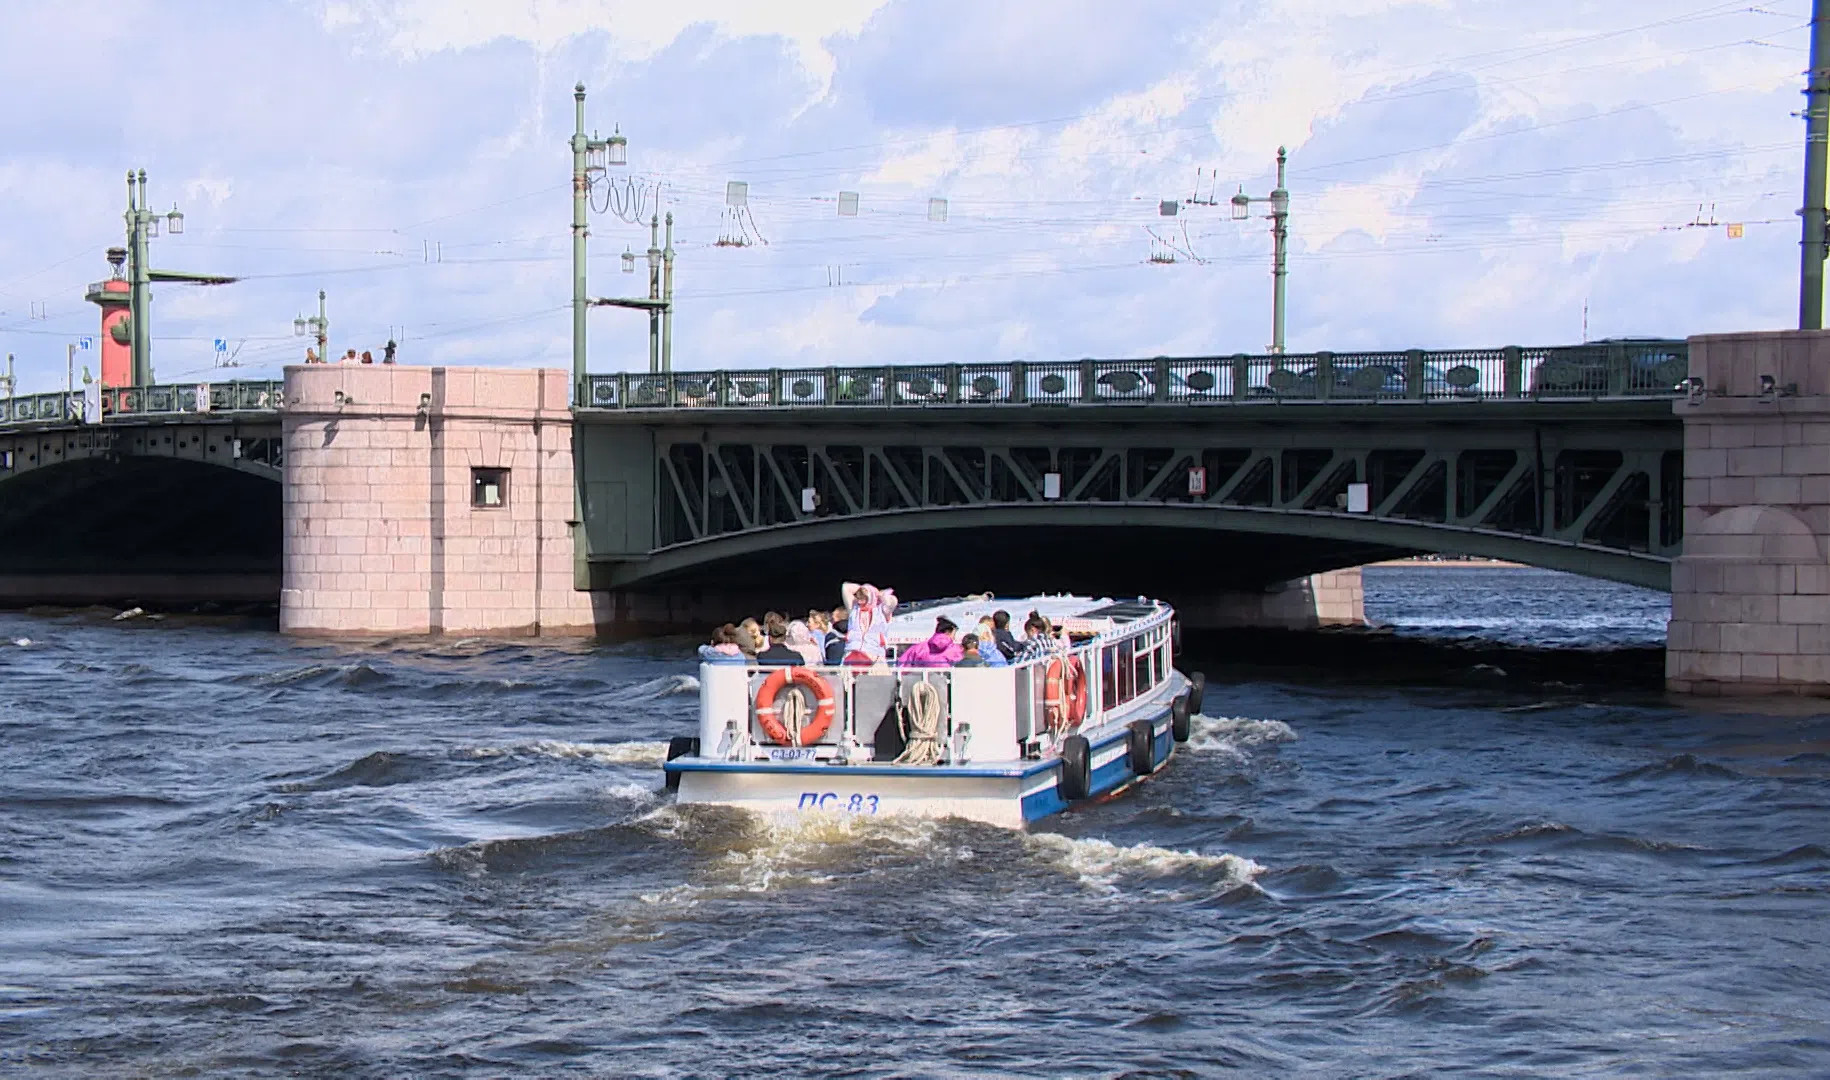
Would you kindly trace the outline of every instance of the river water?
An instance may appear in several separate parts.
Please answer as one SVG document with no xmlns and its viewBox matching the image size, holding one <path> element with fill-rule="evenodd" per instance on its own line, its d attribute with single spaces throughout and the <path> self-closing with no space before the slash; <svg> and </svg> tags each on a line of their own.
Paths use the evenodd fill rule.
<svg viewBox="0 0 1830 1080">
<path fill-rule="evenodd" d="M 290 642 L 260 627 L 68 613 L 0 617 L 0 1074 L 34 1076 L 1013 1076 L 1830 1075 L 1830 719 L 1805 707 L 1769 712 L 1674 705 L 1647 688 L 1510 676 L 1397 685 L 1229 671 L 1212 686 L 1195 736 L 1164 773 L 1123 798 L 1070 813 L 1029 835 L 951 821 L 767 820 L 712 808 L 677 809 L 657 791 L 665 738 L 691 728 L 696 686 L 684 641 L 611 646 L 452 642 L 351 646 Z M 1400 632 L 1595 648 L 1657 644 L 1664 597 L 1531 570 L 1375 569 L 1367 573 L 1368 612 Z"/>
</svg>

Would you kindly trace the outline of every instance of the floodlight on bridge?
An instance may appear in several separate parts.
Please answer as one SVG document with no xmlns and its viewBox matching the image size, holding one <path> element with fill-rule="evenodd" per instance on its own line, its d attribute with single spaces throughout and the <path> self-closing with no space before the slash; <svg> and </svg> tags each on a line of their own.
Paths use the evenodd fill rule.
<svg viewBox="0 0 1830 1080">
<path fill-rule="evenodd" d="M 165 216 L 167 224 L 167 230 L 170 235 L 181 235 L 184 230 L 184 216 L 174 203 L 173 209 Z"/>
</svg>

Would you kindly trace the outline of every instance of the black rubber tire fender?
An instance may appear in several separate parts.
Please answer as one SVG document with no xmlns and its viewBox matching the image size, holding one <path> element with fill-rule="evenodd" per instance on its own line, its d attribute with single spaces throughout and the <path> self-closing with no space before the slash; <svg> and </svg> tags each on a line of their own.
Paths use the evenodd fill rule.
<svg viewBox="0 0 1830 1080">
<path fill-rule="evenodd" d="M 700 741 L 697 737 L 683 736 L 675 736 L 670 738 L 665 760 L 670 762 L 682 756 L 698 756 L 700 748 Z M 680 783 L 680 773 L 668 771 L 665 775 L 665 791 L 676 791 Z"/>
<path fill-rule="evenodd" d="M 1063 739 L 1060 750 L 1060 777 L 1058 781 L 1058 790 L 1064 800 L 1070 802 L 1086 798 L 1091 792 L 1091 746 L 1084 736 L 1074 735 Z"/>
<path fill-rule="evenodd" d="M 1131 721 L 1128 727 L 1127 762 L 1133 773 L 1140 777 L 1149 775 L 1155 771 L 1155 739 L 1154 722 L 1144 719 Z"/>
<path fill-rule="evenodd" d="M 1172 703 L 1170 712 L 1171 718 L 1171 730 L 1174 741 L 1178 743 L 1186 743 L 1192 735 L 1192 723 L 1188 695 L 1185 693 L 1176 697 Z"/>
<path fill-rule="evenodd" d="M 1194 672 L 1189 676 L 1188 709 L 1191 716 L 1201 714 L 1204 701 L 1204 693 L 1207 680 L 1204 672 Z"/>
</svg>

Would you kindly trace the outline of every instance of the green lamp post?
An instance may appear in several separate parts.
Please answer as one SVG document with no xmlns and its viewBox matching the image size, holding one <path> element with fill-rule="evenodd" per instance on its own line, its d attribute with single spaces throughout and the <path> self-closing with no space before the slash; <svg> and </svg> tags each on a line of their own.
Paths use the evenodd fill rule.
<svg viewBox="0 0 1830 1080">
<path fill-rule="evenodd" d="M 229 284 L 239 279 L 230 276 L 150 269 L 148 265 L 148 240 L 158 237 L 162 221 L 169 236 L 184 233 L 184 216 L 175 206 L 167 213 L 150 211 L 146 191 L 146 171 L 142 170 L 127 172 L 128 204 L 124 217 L 126 222 L 129 295 L 128 337 L 131 350 L 131 385 L 137 387 L 151 386 L 154 380 L 150 356 L 149 312 L 150 282 L 157 281 L 209 285 Z"/>
<path fill-rule="evenodd" d="M 1279 357 L 1285 353 L 1285 329 L 1289 193 L 1285 187 L 1287 148 L 1279 147 L 1277 157 L 1277 184 L 1268 197 L 1256 198 L 1245 195 L 1242 188 L 1231 200 L 1233 218 L 1240 221 L 1249 217 L 1252 204 L 1270 203 L 1274 252 L 1273 336 L 1270 351 Z"/>
<path fill-rule="evenodd" d="M 624 167 L 627 163 L 627 141 L 617 128 L 609 139 L 598 139 L 585 134 L 585 85 L 581 82 L 575 85 L 575 130 L 571 140 L 573 159 L 572 195 L 573 283 L 572 305 L 574 402 L 580 406 L 588 403 L 586 359 L 588 293 L 586 264 L 588 231 L 587 212 L 591 185 L 606 174 L 609 167 Z"/>
</svg>

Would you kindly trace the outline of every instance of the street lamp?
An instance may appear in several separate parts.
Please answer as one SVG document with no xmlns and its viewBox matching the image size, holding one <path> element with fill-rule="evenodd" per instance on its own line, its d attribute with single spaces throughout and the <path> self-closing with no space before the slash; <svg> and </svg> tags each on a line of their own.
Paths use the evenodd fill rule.
<svg viewBox="0 0 1830 1080">
<path fill-rule="evenodd" d="M 329 324 L 326 312 L 326 293 L 321 289 L 318 294 L 318 314 L 313 317 L 300 316 L 294 319 L 293 327 L 295 336 L 305 336 L 309 330 L 314 333 L 318 349 L 317 354 L 320 363 L 330 363 L 327 349 Z"/>
<path fill-rule="evenodd" d="M 1277 157 L 1277 184 L 1268 197 L 1248 197 L 1242 189 L 1230 200 L 1233 220 L 1244 220 L 1250 216 L 1252 204 L 1270 203 L 1271 211 L 1267 216 L 1272 222 L 1274 245 L 1273 275 L 1274 279 L 1272 355 L 1282 356 L 1285 351 L 1285 329 L 1289 193 L 1285 187 L 1287 148 L 1279 147 Z"/>
<path fill-rule="evenodd" d="M 594 298 L 587 302 L 592 306 L 610 306 L 647 311 L 650 318 L 650 374 L 671 372 L 671 314 L 673 290 L 673 267 L 675 252 L 672 242 L 673 216 L 671 212 L 665 216 L 665 242 L 661 236 L 661 218 L 651 216 L 651 243 L 645 254 L 650 277 L 650 288 L 648 297 Z M 634 273 L 637 255 L 627 248 L 621 256 L 624 273 Z"/>
<path fill-rule="evenodd" d="M 586 215 L 591 185 L 606 174 L 607 166 L 623 167 L 627 162 L 627 140 L 620 135 L 620 127 L 608 141 L 587 136 L 585 128 L 585 86 L 581 82 L 575 85 L 575 131 L 571 139 L 573 158 L 573 355 L 574 401 L 581 405 L 588 401 L 586 378 L 586 312 L 590 303 L 586 283 L 586 268 L 588 228 Z"/>
<path fill-rule="evenodd" d="M 124 215 L 128 244 L 125 252 L 128 265 L 129 297 L 128 342 L 131 346 L 131 386 L 144 387 L 153 384 L 153 375 L 150 360 L 150 338 L 148 322 L 149 284 L 154 281 L 209 285 L 234 283 L 237 279 L 229 276 L 149 269 L 147 240 L 158 237 L 162 221 L 169 235 L 183 235 L 185 217 L 175 204 L 170 212 L 161 214 L 150 210 L 146 190 L 146 172 L 142 170 L 127 172 L 128 206 Z"/>
</svg>

